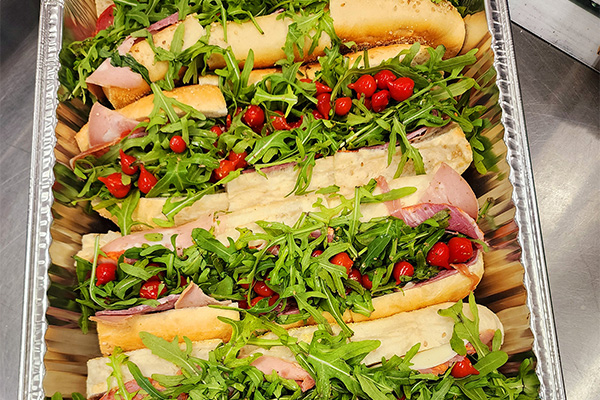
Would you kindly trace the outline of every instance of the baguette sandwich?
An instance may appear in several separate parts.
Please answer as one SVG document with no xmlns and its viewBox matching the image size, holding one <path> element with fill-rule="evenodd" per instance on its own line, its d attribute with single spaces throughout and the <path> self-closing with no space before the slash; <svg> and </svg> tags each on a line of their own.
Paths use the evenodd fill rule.
<svg viewBox="0 0 600 400">
<path fill-rule="evenodd" d="M 303 216 L 294 224 L 256 222 L 254 213 L 247 219 L 261 228 L 255 232 L 237 226 L 225 216 L 215 225 L 209 217 L 177 228 L 145 231 L 121 237 L 117 234 L 85 236 L 83 249 L 77 257 L 77 268 L 82 288 L 80 302 L 86 310 L 84 316 L 96 314 L 92 319 L 97 323 L 101 351 L 108 354 L 116 345 L 127 350 L 138 348 L 137 333 L 161 317 L 155 315 L 167 311 L 171 317 L 206 321 L 202 308 L 178 309 L 174 305 L 183 289 L 199 285 L 201 297 L 234 301 L 256 314 L 267 314 L 278 323 L 288 327 L 329 321 L 340 324 L 380 318 L 442 302 L 460 300 L 476 287 L 483 274 L 483 258 L 481 252 L 482 233 L 469 215 L 454 206 L 427 203 L 401 208 L 396 200 L 388 200 L 384 206 L 372 210 L 369 220 L 361 222 L 362 212 L 352 212 L 355 203 L 381 201 L 393 193 L 385 186 L 379 199 L 365 189 L 357 190 L 358 200 L 337 199 L 341 203 L 332 209 L 323 207 Z M 181 335 L 192 337 L 208 334 L 204 323 L 196 326 L 199 332 L 184 331 L 195 327 L 186 325 Z M 141 304 L 144 312 L 133 319 L 128 315 L 139 313 Z M 241 236 L 234 242 L 231 232 L 236 232 Z M 91 297 L 89 288 L 99 292 Z M 210 313 L 210 318 L 215 319 L 218 314 Z"/>
<path fill-rule="evenodd" d="M 145 333 L 140 336 L 149 348 L 88 360 L 87 398 L 92 399 L 101 396 L 103 400 L 113 399 L 122 389 L 134 394 L 137 389 L 139 397 L 153 388 L 171 398 L 181 396 L 173 386 L 186 391 L 183 379 L 196 375 L 196 391 L 208 384 L 206 371 L 217 370 L 211 366 L 223 363 L 224 379 L 229 375 L 228 363 L 234 361 L 242 376 L 257 370 L 258 376 L 274 385 L 282 380 L 289 380 L 284 389 L 301 397 L 313 395 L 322 398 L 329 398 L 331 389 L 342 392 L 349 391 L 359 398 L 372 397 L 374 391 L 403 393 L 397 382 L 395 386 L 379 385 L 369 391 L 362 378 L 372 373 L 375 382 L 383 383 L 379 369 L 395 376 L 401 371 L 404 376 L 399 382 L 408 385 L 416 379 L 437 381 L 448 370 L 458 379 L 468 375 L 488 374 L 488 368 L 483 369 L 484 361 L 471 365 L 470 358 L 492 360 L 491 354 L 503 360 L 494 362 L 493 370 L 504 362 L 506 355 L 501 356 L 497 349 L 503 341 L 503 327 L 498 318 L 486 307 L 459 303 L 444 303 L 419 310 L 397 314 L 380 320 L 348 324 L 354 334 L 346 340 L 340 333 L 341 329 L 335 325 L 330 328 L 312 326 L 282 331 L 259 319 L 248 317 L 242 322 L 231 323 L 238 330 L 228 345 L 218 340 L 191 342 L 178 346 Z M 458 332 L 454 326 L 456 318 L 462 318 L 475 332 L 468 338 L 462 333 L 463 345 L 451 344 L 451 339 Z M 347 373 L 347 379 L 342 378 L 339 387 L 328 368 L 323 368 L 321 362 Z M 229 396 L 238 396 L 238 391 L 249 392 L 247 385 L 230 385 Z M 169 376 L 179 376 L 174 385 L 166 385 Z M 263 391 L 260 381 L 254 380 L 255 390 Z M 205 372 L 201 375 L 196 374 L 193 364 Z M 491 353 L 492 342 L 495 347 Z"/>
<path fill-rule="evenodd" d="M 242 21 L 226 21 L 220 19 L 208 24 L 204 14 L 191 13 L 183 14 L 179 11 L 145 27 L 146 39 L 118 36 L 122 42 L 114 51 L 117 55 L 105 61 L 85 79 L 86 86 L 99 98 L 106 96 L 116 109 L 124 106 L 148 93 L 152 82 L 178 78 L 182 73 L 175 68 L 198 68 L 199 58 L 210 69 L 226 67 L 226 56 L 222 50 L 229 49 L 232 59 L 243 64 L 252 50 L 252 62 L 256 68 L 272 67 L 280 60 L 307 62 L 325 54 L 325 48 L 344 43 L 361 49 L 396 43 L 419 43 L 436 47 L 442 45 L 447 49 L 446 57 L 452 57 L 462 49 L 465 36 L 465 25 L 459 12 L 448 1 L 434 2 L 425 0 L 413 2 L 388 0 L 378 0 L 365 7 L 365 2 L 333 0 L 329 2 L 312 2 L 303 5 L 304 11 L 297 10 L 292 2 L 282 4 L 283 10 L 265 14 L 265 7 L 256 15 Z M 128 6 L 119 4 L 114 11 L 117 28 L 105 23 L 109 37 L 113 31 L 122 26 L 122 32 L 129 32 L 130 26 L 139 26 L 139 21 L 127 19 Z M 128 58 L 135 66 L 134 70 L 124 64 L 114 65 L 116 59 Z M 191 10 L 196 10 L 198 6 L 194 5 Z"/>
</svg>

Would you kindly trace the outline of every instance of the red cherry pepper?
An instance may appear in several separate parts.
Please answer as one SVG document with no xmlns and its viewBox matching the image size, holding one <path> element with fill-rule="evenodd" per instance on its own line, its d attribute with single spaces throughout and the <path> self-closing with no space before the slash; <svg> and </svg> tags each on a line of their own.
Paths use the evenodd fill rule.
<svg viewBox="0 0 600 400">
<path fill-rule="evenodd" d="M 365 107 L 369 110 L 370 110 L 374 109 L 372 108 L 372 104 L 371 99 L 367 98 L 364 99 L 364 103 Z"/>
<path fill-rule="evenodd" d="M 322 250 L 314 250 L 311 255 L 312 257 L 316 257 L 324 253 L 323 252 Z"/>
<path fill-rule="evenodd" d="M 253 289 L 259 296 L 268 297 L 272 295 L 273 295 L 274 291 L 270 288 L 267 285 L 264 281 L 259 281 L 254 285 Z"/>
<path fill-rule="evenodd" d="M 106 177 L 100 177 L 97 179 L 104 183 L 110 193 L 116 198 L 123 198 L 127 196 L 131 187 L 131 184 L 126 184 L 128 185 L 123 184 L 122 179 L 121 173 L 116 172 Z"/>
<path fill-rule="evenodd" d="M 215 182 L 225 178 L 226 177 L 232 172 L 236 170 L 235 164 L 232 161 L 228 160 L 221 160 L 220 163 L 219 167 L 212 172 L 212 177 Z"/>
<path fill-rule="evenodd" d="M 96 25 L 96 34 L 101 31 L 113 25 L 114 21 L 114 14 L 115 4 L 112 4 L 104 10 L 100 15 L 97 20 Z"/>
<path fill-rule="evenodd" d="M 296 121 L 292 122 L 289 122 L 290 129 L 292 129 L 300 127 L 303 121 L 303 116 L 299 116 L 301 117 Z"/>
<path fill-rule="evenodd" d="M 180 276 L 180 280 L 179 285 L 180 287 L 184 287 L 187 286 L 188 282 L 188 279 L 184 276 Z"/>
<path fill-rule="evenodd" d="M 133 165 L 137 160 L 135 157 L 125 154 L 123 150 L 121 149 L 119 150 L 120 156 L 120 161 L 121 169 L 125 174 L 129 175 L 133 175 L 137 172 L 139 168 L 137 165 Z"/>
<path fill-rule="evenodd" d="M 214 126 L 210 128 L 210 131 L 216 134 L 218 138 L 223 132 L 223 131 L 222 127 L 218 126 L 219 125 L 214 125 Z M 229 114 L 228 117 L 230 117 Z"/>
<path fill-rule="evenodd" d="M 449 269 L 449 250 L 447 245 L 441 242 L 437 242 L 431 249 L 428 253 L 426 258 L 427 262 L 431 265 L 445 268 Z"/>
<path fill-rule="evenodd" d="M 455 363 L 451 371 L 451 375 L 456 378 L 463 378 L 472 375 L 479 375 L 479 371 L 474 367 L 469 359 L 465 357 L 462 361 Z"/>
<path fill-rule="evenodd" d="M 370 278 L 367 274 L 363 274 L 361 279 L 362 281 L 362 286 L 369 290 L 372 289 L 373 284 Z"/>
<path fill-rule="evenodd" d="M 291 128 L 289 124 L 288 124 L 283 112 L 278 110 L 274 112 L 278 114 L 278 116 L 272 116 L 270 117 L 272 126 L 276 130 L 290 130 Z"/>
<path fill-rule="evenodd" d="M 259 106 L 255 105 L 250 105 L 246 110 L 243 116 L 244 122 L 250 127 L 254 129 L 260 129 L 264 123 L 265 119 L 265 115 L 263 110 Z"/>
<path fill-rule="evenodd" d="M 276 293 L 271 296 L 270 296 L 268 300 L 268 304 L 269 306 L 273 306 L 277 301 L 279 298 L 279 294 Z"/>
<path fill-rule="evenodd" d="M 250 307 L 254 307 L 259 301 L 265 298 L 266 297 L 261 296 L 257 296 L 252 299 L 250 303 Z"/>
<path fill-rule="evenodd" d="M 371 97 L 375 92 L 377 88 L 377 84 L 375 80 L 372 75 L 362 75 L 357 81 L 353 83 L 348 85 L 348 88 L 355 90 L 359 96 L 360 99 L 360 95 L 364 95 L 367 97 Z"/>
<path fill-rule="evenodd" d="M 463 263 L 469 260 L 473 255 L 473 249 L 471 241 L 469 239 L 461 237 L 453 237 L 448 241 L 449 255 L 449 263 Z"/>
<path fill-rule="evenodd" d="M 110 263 L 103 263 L 97 265 L 96 270 L 96 286 L 103 285 L 111 281 L 115 280 L 116 277 L 117 265 Z"/>
<path fill-rule="evenodd" d="M 176 153 L 182 153 L 187 149 L 187 145 L 185 141 L 182 136 L 176 135 L 175 135 L 170 139 L 169 144 L 169 146 L 172 151 Z"/>
<path fill-rule="evenodd" d="M 240 283 L 240 286 L 245 289 L 249 289 L 250 288 L 250 284 L 246 283 Z"/>
<path fill-rule="evenodd" d="M 138 179 L 138 187 L 142 193 L 147 194 L 155 186 L 158 181 L 156 177 L 145 169 L 144 165 L 140 165 L 140 175 Z"/>
<path fill-rule="evenodd" d="M 348 278 L 357 282 L 360 284 L 362 284 L 362 276 L 359 271 L 359 270 L 355 268 L 351 268 Z"/>
<path fill-rule="evenodd" d="M 324 84 L 317 81 L 316 83 L 315 81 L 316 89 L 316 94 L 318 95 L 324 93 L 328 93 L 332 92 L 332 88 Z"/>
<path fill-rule="evenodd" d="M 392 72 L 388 70 L 381 70 L 374 75 L 374 78 L 376 82 L 379 89 L 387 89 L 388 87 L 388 82 L 390 82 L 396 80 L 396 75 Z"/>
<path fill-rule="evenodd" d="M 380 112 L 384 110 L 387 106 L 389 104 L 390 96 L 389 92 L 386 90 L 381 90 L 373 95 L 371 99 L 371 103 L 373 111 L 378 112 Z"/>
<path fill-rule="evenodd" d="M 139 295 L 141 298 L 152 299 L 156 299 L 160 296 L 166 293 L 166 287 L 163 285 L 162 289 L 159 294 L 159 288 L 162 282 L 158 280 L 149 280 L 144 283 L 140 289 Z"/>
<path fill-rule="evenodd" d="M 312 110 L 312 113 L 316 121 L 317 120 L 324 119 L 324 116 L 317 110 Z"/>
<path fill-rule="evenodd" d="M 333 264 L 342 266 L 346 267 L 346 269 L 348 274 L 350 273 L 354 263 L 352 259 L 348 256 L 348 254 L 344 252 L 345 253 L 340 253 L 334 256 L 330 261 Z"/>
<path fill-rule="evenodd" d="M 317 96 L 317 109 L 324 119 L 329 119 L 329 114 L 331 110 L 331 94 L 329 93 L 323 93 L 318 95 Z"/>
<path fill-rule="evenodd" d="M 414 272 L 414 267 L 409 263 L 405 261 L 400 261 L 402 262 L 397 262 L 394 266 L 393 272 L 393 276 L 395 279 L 397 284 L 401 283 L 400 282 L 400 278 L 403 276 L 413 276 Z"/>
<path fill-rule="evenodd" d="M 351 109 L 352 105 L 352 101 L 350 97 L 340 97 L 342 98 L 337 98 L 335 101 L 335 113 L 340 116 L 342 116 L 348 114 Z"/>
<path fill-rule="evenodd" d="M 230 129 L 232 122 L 232 117 L 229 113 L 229 115 L 227 115 L 226 120 L 226 130 L 228 131 Z"/>
<path fill-rule="evenodd" d="M 232 162 L 233 162 L 235 170 L 236 169 L 241 168 L 245 168 L 249 164 L 246 162 L 247 152 L 237 153 L 230 151 L 228 155 L 228 160 Z"/>
<path fill-rule="evenodd" d="M 411 78 L 405 77 L 401 77 L 393 81 L 388 83 L 388 87 L 391 96 L 394 100 L 399 101 L 403 101 L 407 99 L 413 95 L 414 86 L 414 82 Z"/>
</svg>

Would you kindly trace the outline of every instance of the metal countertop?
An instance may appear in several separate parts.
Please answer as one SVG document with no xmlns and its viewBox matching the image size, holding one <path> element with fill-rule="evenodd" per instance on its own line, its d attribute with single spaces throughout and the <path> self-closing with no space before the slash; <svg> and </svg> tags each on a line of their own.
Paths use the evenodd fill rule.
<svg viewBox="0 0 600 400">
<path fill-rule="evenodd" d="M 597 337 L 600 326 L 600 263 L 597 255 L 600 233 L 598 213 L 600 206 L 600 75 L 524 30 L 513 24 L 513 36 L 532 159 L 558 336 L 568 399 L 600 399 L 600 342 Z M 17 395 L 21 329 L 22 296 L 25 262 L 27 210 L 37 35 L 37 22 L 34 17 L 21 19 L 17 25 L 8 22 L 13 10 L 2 4 L 3 37 L 0 46 L 0 134 L 4 149 L 0 155 L 0 255 L 0 351 L 0 400 L 16 399 Z M 32 8 L 36 12 L 35 6 L 23 1 L 18 7 Z M 13 30 L 5 29 L 10 24 Z"/>
</svg>

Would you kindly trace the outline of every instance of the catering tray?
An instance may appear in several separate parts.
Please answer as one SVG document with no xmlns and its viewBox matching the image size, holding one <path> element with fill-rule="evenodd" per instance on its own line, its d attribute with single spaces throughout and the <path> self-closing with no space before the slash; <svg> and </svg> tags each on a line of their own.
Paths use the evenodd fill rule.
<svg viewBox="0 0 600 400">
<path fill-rule="evenodd" d="M 73 293 L 69 288 L 75 280 L 72 255 L 81 247 L 81 234 L 100 231 L 104 228 L 101 220 L 84 213 L 82 208 L 70 208 L 53 201 L 52 187 L 54 182 L 53 167 L 56 162 L 64 162 L 76 152 L 71 136 L 85 121 L 85 108 L 76 103 L 59 104 L 57 99 L 59 56 L 62 40 L 76 35 L 90 26 L 94 19 L 93 3 L 83 0 L 43 0 L 41 5 L 29 202 L 27 264 L 25 281 L 19 391 L 19 399 L 42 399 L 58 391 L 64 393 L 85 392 L 86 360 L 99 354 L 95 332 L 83 335 L 77 325 L 78 315 Z M 537 360 L 536 371 L 541 383 L 540 394 L 542 399 L 566 399 L 557 344 L 530 159 L 512 42 L 507 0 L 486 0 L 486 12 L 490 34 L 477 46 L 483 51 L 477 63 L 467 69 L 467 74 L 477 80 L 482 89 L 471 98 L 474 103 L 487 105 L 489 110 L 486 116 L 492 123 L 483 133 L 493 144 L 493 150 L 499 159 L 496 170 L 480 176 L 473 168 L 467 171 L 466 176 L 482 205 L 489 196 L 496 199 L 482 227 L 491 249 L 485 256 L 486 268 L 484 277 L 476 292 L 477 301 L 496 312 L 505 326 L 506 337 L 503 349 L 511 356 L 505 372 L 510 373 L 524 357 L 534 355 Z"/>
</svg>

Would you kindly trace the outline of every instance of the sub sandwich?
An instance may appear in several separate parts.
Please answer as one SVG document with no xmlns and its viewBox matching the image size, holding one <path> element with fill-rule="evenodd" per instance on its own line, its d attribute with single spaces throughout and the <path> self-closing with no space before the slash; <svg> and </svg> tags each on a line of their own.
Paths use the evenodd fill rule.
<svg viewBox="0 0 600 400">
<path fill-rule="evenodd" d="M 251 229 L 239 225 L 240 217 L 224 214 L 216 224 L 211 218 L 203 218 L 176 228 L 144 231 L 126 236 L 117 233 L 84 236 L 83 248 L 77 258 L 77 268 L 80 279 L 79 301 L 83 308 L 82 325 L 87 326 L 87 317 L 96 322 L 101 350 L 107 354 L 116 346 L 129 350 L 141 347 L 137 334 L 161 319 L 160 314 L 166 313 L 171 318 L 207 322 L 194 326 L 191 322 L 172 326 L 178 329 L 165 334 L 169 339 L 178 334 L 193 337 L 217 334 L 222 339 L 230 332 L 205 328 L 219 325 L 215 311 L 201 306 L 220 301 L 234 302 L 256 314 L 266 314 L 278 323 L 288 327 L 314 323 L 335 322 L 344 327 L 346 323 L 380 318 L 442 302 L 460 300 L 476 287 L 483 274 L 483 235 L 472 217 L 457 207 L 443 204 L 422 203 L 403 208 L 398 197 L 407 192 L 405 188 L 390 190 L 383 179 L 366 187 L 356 189 L 356 197 L 349 199 L 332 193 L 330 200 L 335 207 L 327 209 L 320 200 L 312 212 L 295 215 L 296 223 L 260 222 L 252 212 L 246 219 Z M 180 297 L 202 298 L 204 303 L 178 307 Z M 380 194 L 373 194 L 375 185 L 382 186 Z M 263 214 L 275 216 L 267 205 Z M 294 214 L 284 211 L 282 222 Z M 241 210 L 242 217 L 249 210 Z"/>
<path fill-rule="evenodd" d="M 254 3 L 229 2 L 220 6 L 203 2 L 192 3 L 185 6 L 173 1 L 163 1 L 159 10 L 143 2 L 136 4 L 118 2 L 108 7 L 99 17 L 98 32 L 95 37 L 68 47 L 64 57 L 71 67 L 71 74 L 63 73 L 62 84 L 76 96 L 84 96 L 88 89 L 99 99 L 106 97 L 116 108 L 122 107 L 150 92 L 150 83 L 155 82 L 172 89 L 177 82 L 194 83 L 206 70 L 225 67 L 228 61 L 224 50 L 230 49 L 232 60 L 243 65 L 251 56 L 257 68 L 271 67 L 280 61 L 301 62 L 311 61 L 324 54 L 327 48 L 369 48 L 386 44 L 419 42 L 425 45 L 446 47 L 446 57 L 456 56 L 463 47 L 466 29 L 461 13 L 448 1 L 413 1 L 376 0 L 367 4 L 357 0 L 334 0 L 298 2 L 266 2 L 259 7 Z M 102 57 L 89 49 L 101 47 L 104 51 Z M 479 10 L 462 9 L 465 15 Z M 145 14 L 145 21 L 135 16 Z"/>
<path fill-rule="evenodd" d="M 156 89 L 155 93 L 120 110 L 110 110 L 97 103 L 93 105 L 89 123 L 74 136 L 82 152 L 71 161 L 77 176 L 87 180 L 72 200 L 92 199 L 94 208 L 119 223 L 122 232 L 190 221 L 197 214 L 188 207 L 214 212 L 236 211 L 250 198 L 241 191 L 251 184 L 264 189 L 261 198 L 279 200 L 292 193 L 300 195 L 334 185 L 347 188 L 348 192 L 380 175 L 392 178 L 435 172 L 443 162 L 461 174 L 472 161 L 475 150 L 469 146 L 484 121 L 478 119 L 481 109 L 457 106 L 453 95 L 464 93 L 473 83 L 466 79 L 449 84 L 443 77 L 444 61 L 411 66 L 420 49 L 419 45 L 401 50 L 395 47 L 365 57 L 379 63 L 369 69 L 351 63 L 353 58 L 331 53 L 328 61 L 342 64 L 335 68 L 327 67 L 310 73 L 317 79 L 314 83 L 298 80 L 296 72 L 270 72 L 255 85 L 246 86 L 250 71 L 244 71 L 236 97 L 225 88 L 207 84 L 178 88 L 169 93 Z M 389 98 L 386 108 L 374 110 L 370 100 L 362 95 L 364 87 L 351 86 L 367 80 L 394 79 L 396 72 L 414 76 L 399 78 L 415 83 L 401 102 Z M 345 114 L 326 107 L 319 99 L 339 92 L 338 100 L 348 100 L 350 105 Z M 244 108 L 230 106 L 244 100 L 251 104 Z M 433 74 L 426 72 L 437 65 L 442 69 Z M 469 55 L 457 64 L 472 62 Z M 357 99 L 342 96 L 348 90 Z M 346 171 L 356 172 L 350 180 Z M 445 84 L 445 90 L 434 89 Z M 122 224 L 123 220 L 139 222 Z M 386 89 L 374 93 L 389 93 Z M 124 219 L 122 210 L 129 213 Z"/>
<path fill-rule="evenodd" d="M 501 398 L 513 396 L 525 399 L 535 398 L 536 380 L 524 380 L 532 374 L 530 361 L 526 362 L 518 378 L 506 378 L 496 370 L 507 361 L 507 355 L 499 350 L 503 340 L 503 327 L 497 317 L 487 308 L 476 305 L 471 296 L 470 304 L 446 303 L 373 321 L 350 324 L 354 333 L 351 337 L 344 335 L 338 326 L 297 328 L 286 331 L 262 319 L 248 315 L 241 321 L 229 321 L 235 333 L 230 342 L 225 344 L 218 340 L 195 342 L 186 340 L 184 344 L 167 341 L 146 333 L 140 334 L 147 348 L 123 353 L 118 349 L 113 356 L 88 360 L 87 398 L 92 399 L 102 396 L 103 400 L 136 394 L 137 398 L 172 398 L 183 399 L 199 397 L 222 398 L 280 397 L 337 399 L 349 397 L 362 399 L 395 397 L 418 398 L 426 393 L 442 397 L 447 393 L 470 398 L 474 389 L 483 398 Z"/>
</svg>

